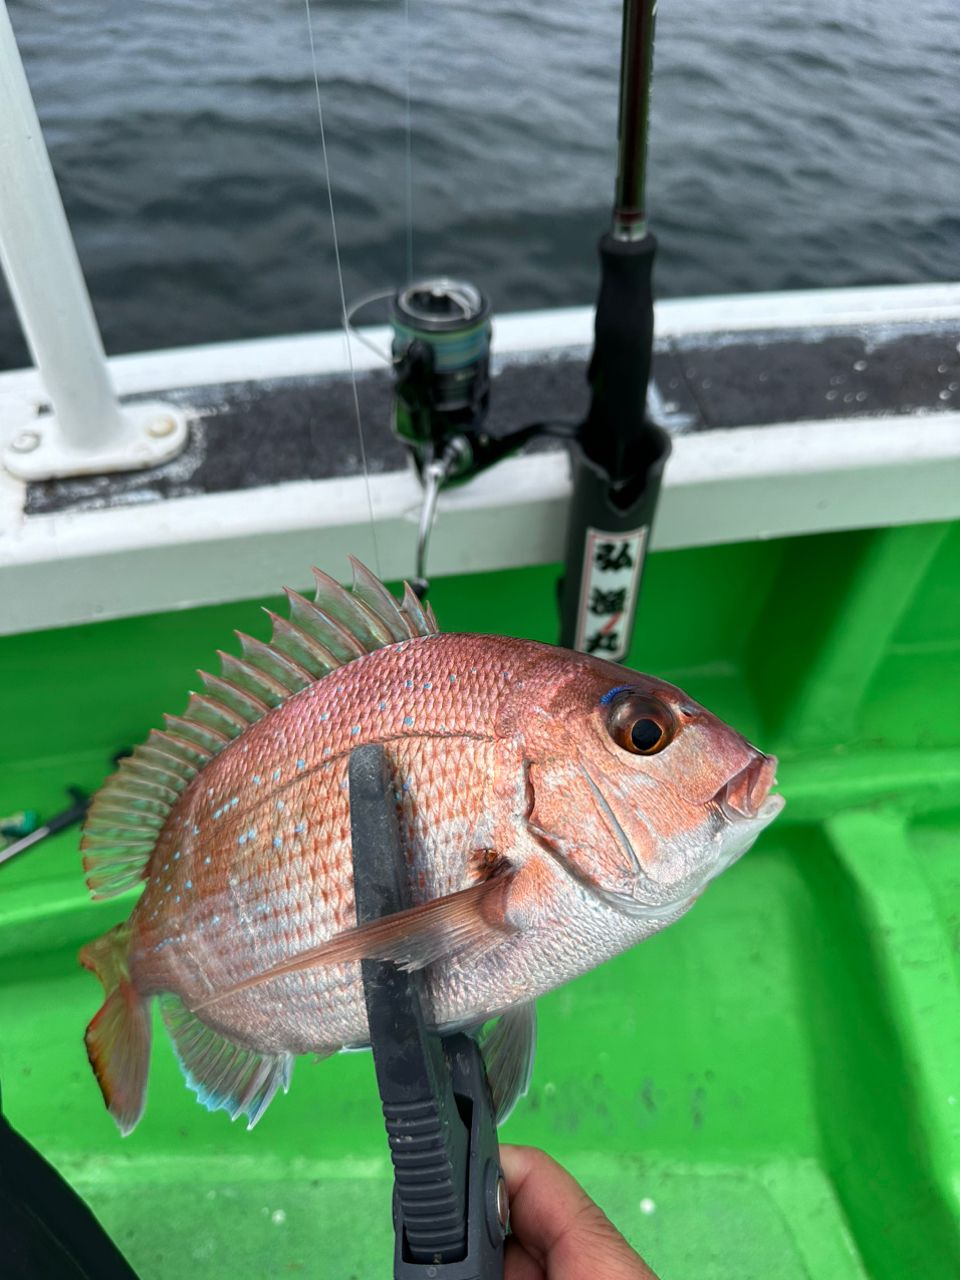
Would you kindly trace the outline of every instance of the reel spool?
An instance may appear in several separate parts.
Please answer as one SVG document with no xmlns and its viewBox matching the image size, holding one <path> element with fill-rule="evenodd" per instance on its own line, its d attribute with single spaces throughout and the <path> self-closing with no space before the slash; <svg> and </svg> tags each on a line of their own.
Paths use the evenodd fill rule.
<svg viewBox="0 0 960 1280">
<path fill-rule="evenodd" d="M 443 276 L 414 282 L 397 291 L 391 304 L 392 346 L 395 376 L 394 393 L 394 431 L 411 449 L 420 478 L 431 463 L 444 461 L 444 484 L 466 479 L 478 471 L 478 451 L 488 442 L 481 430 L 489 406 L 490 378 L 491 310 L 487 298 L 474 285 Z"/>
</svg>

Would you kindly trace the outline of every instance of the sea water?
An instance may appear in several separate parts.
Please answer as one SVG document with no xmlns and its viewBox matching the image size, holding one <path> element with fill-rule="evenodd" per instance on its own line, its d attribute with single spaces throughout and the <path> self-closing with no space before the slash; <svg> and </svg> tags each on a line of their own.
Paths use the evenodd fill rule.
<svg viewBox="0 0 960 1280">
<path fill-rule="evenodd" d="M 9 0 L 10 10 L 108 351 L 116 352 L 333 327 L 339 313 L 304 1 L 295 0 Z M 656 281 L 661 296 L 950 279 L 960 276 L 960 5 L 946 0 L 660 0 L 649 165 L 649 213 L 661 245 Z M 606 224 L 614 185 L 620 0 L 312 0 L 320 85 L 348 297 L 398 285 L 409 271 L 459 273 L 480 283 L 501 310 L 588 303 L 596 290 L 595 240 Z M 28 361 L 8 297 L 0 292 L 0 369 Z"/>
</svg>

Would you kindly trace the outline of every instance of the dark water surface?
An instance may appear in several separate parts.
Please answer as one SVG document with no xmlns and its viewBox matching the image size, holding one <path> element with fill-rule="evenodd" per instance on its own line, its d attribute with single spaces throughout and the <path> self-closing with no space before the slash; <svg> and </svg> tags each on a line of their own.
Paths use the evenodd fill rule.
<svg viewBox="0 0 960 1280">
<path fill-rule="evenodd" d="M 304 0 L 12 0 L 9 6 L 108 351 L 114 352 L 307 330 L 337 324 L 338 303 Z M 943 0 L 660 0 L 649 183 L 652 222 L 662 242 L 657 281 L 661 296 L 960 278 L 960 2 Z M 474 278 L 503 310 L 592 301 L 595 285 L 594 240 L 605 224 L 612 192 L 620 4 L 614 0 L 410 0 L 407 25 L 402 2 L 313 3 L 321 91 L 348 297 L 395 284 L 407 275 L 406 119 L 408 82 L 412 128 L 413 258 L 416 272 L 450 271 Z M 28 359 L 6 294 L 0 295 L 0 367 L 19 366 Z"/>
</svg>

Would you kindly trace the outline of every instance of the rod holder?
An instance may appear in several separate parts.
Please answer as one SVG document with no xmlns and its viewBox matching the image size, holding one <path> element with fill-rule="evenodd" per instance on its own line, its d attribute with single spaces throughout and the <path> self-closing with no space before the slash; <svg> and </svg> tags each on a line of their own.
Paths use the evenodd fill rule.
<svg viewBox="0 0 960 1280">
<path fill-rule="evenodd" d="M 14 426 L 2 455 L 3 465 L 17 478 L 32 480 L 145 468 L 176 456 L 187 443 L 187 423 L 182 409 L 159 401 L 121 406 L 112 385 L 99 332 L 11 24 L 5 0 L 0 0 L 0 119 L 3 123 L 0 161 L 0 260 L 29 349 L 52 409 Z"/>
</svg>

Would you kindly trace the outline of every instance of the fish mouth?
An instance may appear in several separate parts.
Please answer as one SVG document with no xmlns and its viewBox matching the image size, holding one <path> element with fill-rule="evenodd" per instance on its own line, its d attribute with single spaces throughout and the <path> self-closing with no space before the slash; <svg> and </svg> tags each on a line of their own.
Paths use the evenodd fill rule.
<svg viewBox="0 0 960 1280">
<path fill-rule="evenodd" d="M 783 806 L 783 797 L 769 794 L 776 781 L 777 757 L 755 752 L 750 761 L 719 788 L 712 801 L 729 821 L 734 822 L 775 816 Z"/>
</svg>

